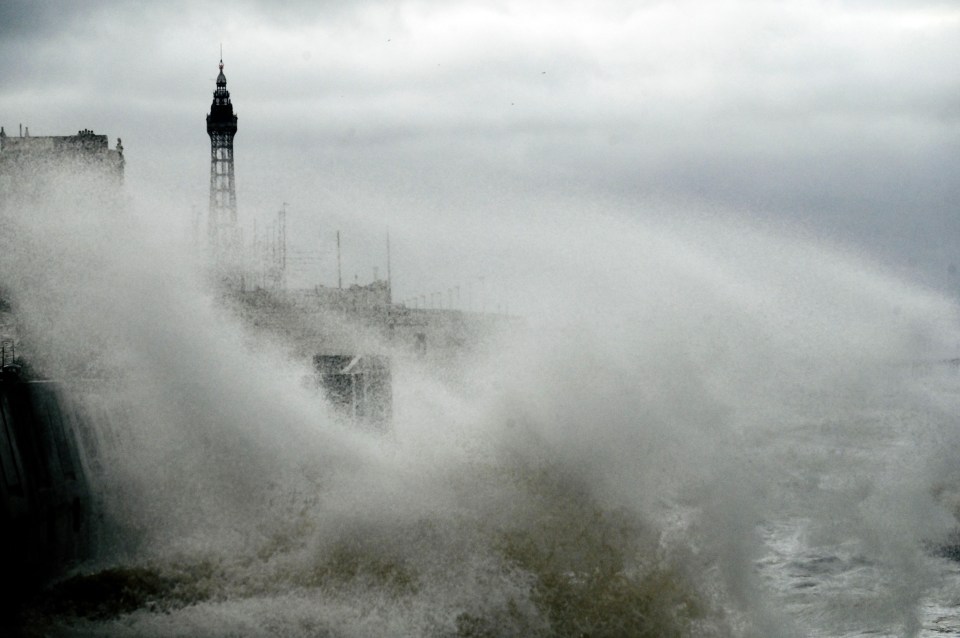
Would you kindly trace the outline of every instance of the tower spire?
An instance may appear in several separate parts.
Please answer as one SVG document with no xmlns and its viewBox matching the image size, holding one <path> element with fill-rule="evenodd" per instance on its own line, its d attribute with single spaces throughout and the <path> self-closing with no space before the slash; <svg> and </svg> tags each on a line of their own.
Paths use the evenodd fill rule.
<svg viewBox="0 0 960 638">
<path fill-rule="evenodd" d="M 222 49 L 221 44 L 221 59 L 210 111 L 206 118 L 208 134 L 211 140 L 211 157 L 208 232 L 209 243 L 217 267 L 222 271 L 236 271 L 239 266 L 239 238 L 234 170 L 233 140 L 237 130 L 237 117 L 233 110 L 225 76 L 223 72 Z"/>
</svg>

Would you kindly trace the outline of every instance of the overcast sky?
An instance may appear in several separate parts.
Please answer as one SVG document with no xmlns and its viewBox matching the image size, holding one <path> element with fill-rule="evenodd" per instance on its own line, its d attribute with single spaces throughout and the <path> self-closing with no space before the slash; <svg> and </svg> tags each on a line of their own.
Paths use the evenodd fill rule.
<svg viewBox="0 0 960 638">
<path fill-rule="evenodd" d="M 762 0 L 433 2 L 327 1 L 168 2 L 3 0 L 0 4 L 0 122 L 11 135 L 23 122 L 33 135 L 68 135 L 86 127 L 124 140 L 128 189 L 142 199 L 160 203 L 172 227 L 187 228 L 193 206 L 206 208 L 210 143 L 205 130 L 222 42 L 226 76 L 240 124 L 235 144 L 239 207 L 243 224 L 263 223 L 286 201 L 295 250 L 326 250 L 316 266 L 332 284 L 329 259 L 334 229 L 343 229 L 350 267 L 364 283 L 379 258 L 371 248 L 390 229 L 401 277 L 399 295 L 421 293 L 411 279 L 439 289 L 485 273 L 477 238 L 504 219 L 559 210 L 655 217 L 697 210 L 802 226 L 815 235 L 853 246 L 941 286 L 960 252 L 960 4 L 919 0 Z M 437 267 L 456 258 L 463 270 L 444 280 Z"/>
</svg>

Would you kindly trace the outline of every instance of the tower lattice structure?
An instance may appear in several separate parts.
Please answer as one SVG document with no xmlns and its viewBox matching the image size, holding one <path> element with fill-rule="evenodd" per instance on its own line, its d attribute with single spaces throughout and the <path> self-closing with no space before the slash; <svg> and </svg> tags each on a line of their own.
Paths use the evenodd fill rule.
<svg viewBox="0 0 960 638">
<path fill-rule="evenodd" d="M 208 135 L 211 141 L 211 155 L 208 230 L 208 239 L 217 265 L 222 268 L 235 269 L 239 266 L 239 238 L 234 167 L 234 137 L 237 131 L 237 117 L 233 109 L 221 58 L 210 112 L 206 117 Z"/>
</svg>

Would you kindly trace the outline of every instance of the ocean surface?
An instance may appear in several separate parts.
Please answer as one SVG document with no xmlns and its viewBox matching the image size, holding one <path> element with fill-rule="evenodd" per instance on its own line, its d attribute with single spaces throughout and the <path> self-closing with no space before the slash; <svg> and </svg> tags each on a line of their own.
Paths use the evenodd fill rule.
<svg viewBox="0 0 960 638">
<path fill-rule="evenodd" d="M 876 636 L 960 636 L 960 534 L 938 535 L 937 510 L 928 511 L 922 502 L 926 494 L 909 494 L 913 480 L 929 484 L 934 500 L 957 513 L 957 489 L 954 477 L 946 476 L 939 482 L 924 465 L 941 453 L 946 466 L 954 465 L 955 444 L 949 442 L 955 423 L 960 374 L 951 364 L 918 369 L 910 384 L 924 397 L 920 404 L 898 392 L 854 415 L 824 417 L 780 430 L 757 448 L 783 462 L 781 479 L 775 485 L 782 505 L 757 528 L 763 549 L 754 564 L 770 605 L 777 608 L 797 626 L 797 635 L 857 637 Z"/>
</svg>

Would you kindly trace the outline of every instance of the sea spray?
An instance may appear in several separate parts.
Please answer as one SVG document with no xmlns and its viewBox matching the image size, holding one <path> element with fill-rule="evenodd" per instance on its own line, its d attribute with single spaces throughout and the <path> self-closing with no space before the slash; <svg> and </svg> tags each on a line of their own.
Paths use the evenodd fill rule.
<svg viewBox="0 0 960 638">
<path fill-rule="evenodd" d="M 267 346 L 251 349 L 249 332 L 225 307 L 187 250 L 147 239 L 130 218 L 117 223 L 116 212 L 54 195 L 47 203 L 3 214 L 18 248 L 2 255 L 5 282 L 37 361 L 53 376 L 84 376 L 89 400 L 114 416 L 92 424 L 121 438 L 117 453 L 102 469 L 105 539 L 99 556 L 26 610 L 27 623 L 51 633 L 106 635 L 560 636 L 803 635 L 811 618 L 777 607 L 761 568 L 771 523 L 802 518 L 824 547 L 848 546 L 872 564 L 884 583 L 851 622 L 867 623 L 879 608 L 890 610 L 881 623 L 915 633 L 920 602 L 931 584 L 922 543 L 949 530 L 953 519 L 932 496 L 930 472 L 899 475 L 854 453 L 925 413 L 929 428 L 947 437 L 945 408 L 913 379 L 912 364 L 942 358 L 956 343 L 955 307 L 941 298 L 897 281 L 866 261 L 787 232 L 771 233 L 734 220 L 639 221 L 613 215 L 569 215 L 567 230 L 532 215 L 503 236 L 500 250 L 539 264 L 514 284 L 535 300 L 523 322 L 485 344 L 456 373 L 432 368 L 395 349 L 395 419 L 386 435 L 354 430 L 337 420 L 320 395 L 299 383 L 309 369 Z M 893 456 L 924 469 L 932 449 L 908 444 Z M 877 427 L 872 405 L 894 420 Z M 70 210 L 69 233 L 58 224 Z"/>
</svg>

